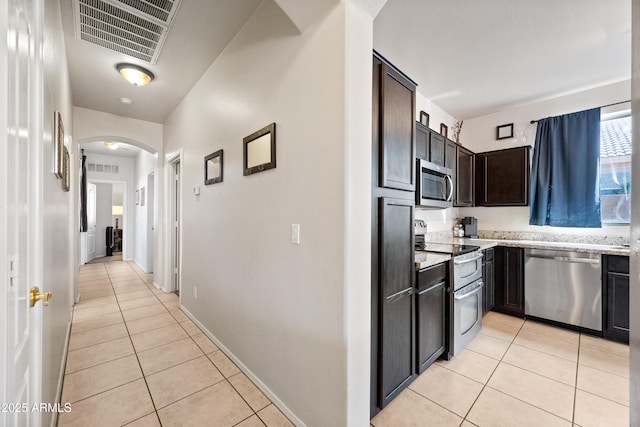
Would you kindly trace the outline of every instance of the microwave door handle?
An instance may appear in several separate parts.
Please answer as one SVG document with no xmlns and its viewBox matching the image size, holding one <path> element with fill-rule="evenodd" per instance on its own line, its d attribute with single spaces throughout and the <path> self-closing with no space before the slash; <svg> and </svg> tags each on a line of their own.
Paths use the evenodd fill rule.
<svg viewBox="0 0 640 427">
<path fill-rule="evenodd" d="M 447 197 L 446 201 L 452 201 L 453 193 L 454 192 L 453 183 L 452 179 L 450 175 L 445 175 L 446 178 L 449 183 L 449 188 L 450 188 L 448 197 Z"/>
</svg>

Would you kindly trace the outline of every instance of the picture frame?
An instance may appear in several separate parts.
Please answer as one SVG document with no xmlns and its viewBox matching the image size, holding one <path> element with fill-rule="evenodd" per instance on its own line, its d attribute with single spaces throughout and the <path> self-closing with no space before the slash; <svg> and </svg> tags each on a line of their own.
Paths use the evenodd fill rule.
<svg viewBox="0 0 640 427">
<path fill-rule="evenodd" d="M 140 204 L 140 190 L 136 190 L 136 193 L 135 204 L 138 205 Z"/>
<path fill-rule="evenodd" d="M 276 124 L 272 123 L 242 139 L 243 140 L 243 172 L 244 176 L 253 174 L 276 168 Z"/>
<path fill-rule="evenodd" d="M 62 182 L 62 188 L 64 192 L 70 192 L 70 179 L 71 175 L 70 170 L 70 157 L 69 152 L 66 146 L 63 146 L 62 174 L 63 175 Z"/>
<path fill-rule="evenodd" d="M 54 120 L 53 143 L 53 162 L 52 173 L 59 179 L 63 179 L 63 158 L 64 136 L 64 127 L 60 111 L 54 111 Z"/>
<path fill-rule="evenodd" d="M 440 134 L 444 136 L 446 139 L 448 136 L 448 127 L 445 123 L 441 123 L 440 126 Z"/>
<path fill-rule="evenodd" d="M 514 134 L 514 125 L 515 124 L 511 123 L 510 124 L 500 125 L 496 127 L 496 139 L 499 140 L 503 139 L 512 138 Z"/>
<path fill-rule="evenodd" d="M 140 191 L 140 205 L 141 207 L 145 206 L 145 187 L 142 187 Z"/>
<path fill-rule="evenodd" d="M 204 157 L 204 184 L 209 185 L 222 182 L 223 180 L 223 150 L 221 149 Z"/>
<path fill-rule="evenodd" d="M 420 123 L 422 124 L 428 128 L 429 126 L 429 121 L 430 117 L 429 114 L 424 111 L 420 111 Z"/>
</svg>

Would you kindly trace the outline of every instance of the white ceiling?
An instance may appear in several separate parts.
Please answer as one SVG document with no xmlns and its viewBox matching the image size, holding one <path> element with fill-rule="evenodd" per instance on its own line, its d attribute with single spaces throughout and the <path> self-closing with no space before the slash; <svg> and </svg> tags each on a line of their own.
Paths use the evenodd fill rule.
<svg viewBox="0 0 640 427">
<path fill-rule="evenodd" d="M 153 65 L 94 45 L 75 38 L 72 0 L 60 0 L 73 102 L 74 106 L 160 123 L 171 113 L 191 88 L 237 33 L 263 0 L 184 0 L 178 10 L 157 62 Z M 129 62 L 149 69 L 155 76 L 155 80 L 147 86 L 135 87 L 123 80 L 115 69 L 115 65 L 121 62 Z M 130 106 L 120 103 L 121 96 L 134 100 Z"/>
<path fill-rule="evenodd" d="M 374 48 L 419 84 L 418 91 L 457 119 L 467 119 L 502 110 L 511 106 L 537 101 L 629 79 L 631 75 L 631 0 L 482 0 L 389 0 L 374 22 Z"/>
<path fill-rule="evenodd" d="M 95 141 L 91 142 L 84 142 L 81 144 L 81 148 L 90 153 L 113 156 L 122 157 L 129 157 L 134 158 L 140 153 L 141 149 L 135 146 L 126 143 L 118 142 L 118 149 L 109 149 L 104 145 L 104 141 Z"/>
<path fill-rule="evenodd" d="M 467 119 L 521 104 L 629 79 L 631 71 L 631 0 L 482 0 L 389 0 L 374 22 L 374 48 L 419 84 L 418 90 L 456 118 Z M 157 63 L 151 65 L 75 39 L 72 0 L 60 0 L 74 106 L 162 123 L 250 17 L 262 0 L 184 0 L 179 8 Z M 149 68 L 157 78 L 145 87 L 134 87 L 124 81 L 115 70 L 115 64 L 127 61 Z M 133 105 L 123 105 L 120 97 L 132 98 Z"/>
</svg>

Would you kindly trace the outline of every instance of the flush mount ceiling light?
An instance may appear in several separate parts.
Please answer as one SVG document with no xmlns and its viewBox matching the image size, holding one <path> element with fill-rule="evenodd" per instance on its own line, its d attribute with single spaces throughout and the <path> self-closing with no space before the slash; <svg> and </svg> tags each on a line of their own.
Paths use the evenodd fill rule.
<svg viewBox="0 0 640 427">
<path fill-rule="evenodd" d="M 132 64 L 121 63 L 116 65 L 116 68 L 121 75 L 126 80 L 130 83 L 136 86 L 141 86 L 145 85 L 149 83 L 154 79 L 154 75 L 148 70 L 142 67 Z"/>
<path fill-rule="evenodd" d="M 106 141 L 102 144 L 108 149 L 113 150 L 117 150 L 119 147 L 119 143 L 115 142 L 108 142 Z"/>
</svg>

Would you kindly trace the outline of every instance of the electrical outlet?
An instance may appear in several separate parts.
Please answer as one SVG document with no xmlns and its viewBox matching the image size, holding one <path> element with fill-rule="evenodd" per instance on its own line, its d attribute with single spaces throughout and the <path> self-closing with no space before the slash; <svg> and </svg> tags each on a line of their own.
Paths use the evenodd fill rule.
<svg viewBox="0 0 640 427">
<path fill-rule="evenodd" d="M 300 225 L 298 224 L 292 224 L 291 227 L 291 243 L 299 245 L 300 243 Z"/>
<path fill-rule="evenodd" d="M 193 298 L 196 299 L 198 298 L 197 287 L 194 286 L 193 289 Z"/>
</svg>

